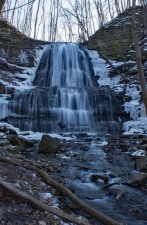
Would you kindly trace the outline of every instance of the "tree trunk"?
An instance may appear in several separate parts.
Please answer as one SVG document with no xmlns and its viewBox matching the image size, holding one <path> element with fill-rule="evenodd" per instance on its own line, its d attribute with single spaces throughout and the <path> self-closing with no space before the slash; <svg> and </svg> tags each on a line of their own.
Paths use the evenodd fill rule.
<svg viewBox="0 0 147 225">
<path fill-rule="evenodd" d="M 34 171 L 38 173 L 37 174 L 41 176 L 45 182 L 47 184 L 51 186 L 63 194 L 63 195 L 68 197 L 74 204 L 78 206 L 79 210 L 80 209 L 103 224 L 106 225 L 124 225 L 124 223 L 118 222 L 117 221 L 98 211 L 90 206 L 86 203 L 80 199 L 69 189 L 62 184 L 52 178 L 44 171 L 35 166 L 29 161 L 30 162 L 24 161 L 23 163 L 25 164 L 22 164 L 22 161 L 19 161 L 21 162 L 15 160 L 2 157 L 0 157 L 0 161 L 14 165 L 21 166 L 19 165 L 23 166 L 22 165 L 26 168 Z M 0 180 L 0 184 L 1 186 L 1 182 Z"/>
<path fill-rule="evenodd" d="M 138 37 L 137 32 L 135 20 L 136 9 L 135 5 L 136 7 L 136 2 L 137 1 L 133 0 L 132 15 L 132 30 L 134 42 L 135 50 L 136 60 L 137 66 L 139 77 L 141 88 L 144 103 L 145 107 L 146 113 L 147 116 L 147 95 L 146 82 L 145 80 L 143 68 L 141 58 L 141 54 L 140 50 Z"/>
<path fill-rule="evenodd" d="M 147 36 L 147 2 L 144 1 L 143 12 L 144 10 L 144 23 L 145 33 Z"/>
<path fill-rule="evenodd" d="M 90 225 L 90 224 L 87 219 L 86 219 L 83 217 L 77 216 L 73 214 L 69 214 L 65 213 L 61 210 L 51 207 L 44 203 L 39 200 L 36 199 L 32 196 L 16 188 L 11 184 L 5 181 L 0 178 L 0 186 L 3 190 L 16 198 L 22 199 L 24 201 L 32 205 L 36 208 L 38 209 L 47 211 L 65 220 L 66 221 L 70 222 L 75 223 L 78 225 Z"/>
<path fill-rule="evenodd" d="M 0 0 L 0 15 L 2 11 L 6 0 Z"/>
</svg>

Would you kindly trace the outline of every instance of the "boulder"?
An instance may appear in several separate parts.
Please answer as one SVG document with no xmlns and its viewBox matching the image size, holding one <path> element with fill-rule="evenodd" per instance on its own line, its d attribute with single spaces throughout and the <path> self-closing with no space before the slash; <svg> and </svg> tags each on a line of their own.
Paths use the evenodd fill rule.
<svg viewBox="0 0 147 225">
<path fill-rule="evenodd" d="M 144 172 L 147 172 L 147 156 L 144 156 L 140 158 L 136 160 L 136 161 L 135 165 L 137 170 Z"/>
<path fill-rule="evenodd" d="M 131 174 L 132 177 L 129 183 L 133 186 L 138 187 L 136 186 L 141 186 L 147 184 L 147 173 L 144 173 L 136 171 L 132 171 Z"/>
<path fill-rule="evenodd" d="M 46 134 L 45 133 L 42 137 L 42 138 L 39 144 L 39 153 L 47 153 L 52 154 L 50 153 L 55 153 L 59 152 L 60 148 L 60 140 L 57 138 L 53 138 L 50 136 Z"/>
<path fill-rule="evenodd" d="M 142 144 L 146 144 L 147 146 L 147 137 L 146 137 L 142 139 Z"/>
<path fill-rule="evenodd" d="M 147 150 L 147 143 L 145 144 L 146 143 L 139 145 L 138 148 L 141 149 Z"/>
<path fill-rule="evenodd" d="M 98 180 L 102 180 L 105 184 L 106 183 L 110 180 L 109 179 L 107 176 L 99 174 L 93 174 L 90 176 L 90 180 L 93 182 L 98 182 Z"/>
<path fill-rule="evenodd" d="M 17 135 L 8 135 L 8 137 L 7 137 L 10 142 L 10 144 L 14 145 L 18 145 L 25 148 L 32 147 L 33 147 L 34 143 L 33 145 L 33 142 L 26 139 Z"/>
</svg>

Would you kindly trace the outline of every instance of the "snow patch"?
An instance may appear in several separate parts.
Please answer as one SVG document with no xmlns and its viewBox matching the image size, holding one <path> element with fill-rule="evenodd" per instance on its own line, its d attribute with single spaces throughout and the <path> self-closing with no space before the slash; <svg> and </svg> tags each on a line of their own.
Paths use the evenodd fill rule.
<svg viewBox="0 0 147 225">
<path fill-rule="evenodd" d="M 103 146 L 108 145 L 108 142 L 107 141 L 103 141 L 98 143 L 99 146 Z"/>
<path fill-rule="evenodd" d="M 71 140 L 74 138 L 70 137 L 65 137 L 58 134 L 48 133 L 35 132 L 31 131 L 23 131 L 18 133 L 20 134 L 20 135 L 29 140 L 41 140 L 41 139 L 44 133 L 45 134 L 50 135 L 51 137 L 60 139 L 61 140 Z"/>
<path fill-rule="evenodd" d="M 12 129 L 13 130 L 17 132 L 15 133 L 19 133 L 20 131 L 20 129 L 15 127 L 12 125 L 7 123 L 1 122 L 0 123 L 0 129 L 4 129 L 4 128 L 8 129 Z"/>
<path fill-rule="evenodd" d="M 3 119 L 9 115 L 8 104 L 9 101 L 7 100 L 8 96 L 9 95 L 1 95 L 0 98 L 0 109 L 1 107 L 0 119 Z"/>
<path fill-rule="evenodd" d="M 25 52 L 21 50 L 21 52 L 18 57 L 18 60 L 22 63 L 20 64 L 27 63 L 28 63 L 27 55 L 26 52 Z"/>
<path fill-rule="evenodd" d="M 145 156 L 145 150 L 138 150 L 134 152 L 130 155 L 132 156 L 135 156 L 140 157 Z"/>
<path fill-rule="evenodd" d="M 94 76 L 97 76 L 97 81 L 100 87 L 101 86 L 110 86 L 111 88 L 115 86 L 116 85 L 118 85 L 121 79 L 121 76 L 116 76 L 112 78 L 108 77 L 110 71 L 110 67 L 106 61 L 107 60 L 102 59 L 97 52 L 98 51 L 91 50 L 87 50 L 88 53 L 92 63 L 94 72 Z M 121 65 L 125 63 L 123 62 L 119 63 L 117 63 L 117 65 Z"/>
<path fill-rule="evenodd" d="M 147 117 L 140 117 L 142 118 L 138 118 L 138 120 L 134 121 L 128 121 L 123 124 L 123 130 L 125 131 L 124 134 L 147 134 Z"/>
</svg>

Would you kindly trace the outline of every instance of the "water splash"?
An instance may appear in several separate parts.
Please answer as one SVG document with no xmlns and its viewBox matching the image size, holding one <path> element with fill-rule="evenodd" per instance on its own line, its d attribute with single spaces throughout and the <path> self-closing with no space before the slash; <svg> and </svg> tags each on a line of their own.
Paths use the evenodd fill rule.
<svg viewBox="0 0 147 225">
<path fill-rule="evenodd" d="M 73 43 L 53 43 L 48 46 L 43 55 L 36 73 L 36 76 L 33 83 L 34 88 L 32 88 L 16 95 L 9 105 L 11 113 L 8 121 L 22 130 L 29 130 L 43 132 L 60 132 L 62 131 L 77 132 L 98 131 L 107 133 L 111 124 L 114 128 L 114 106 L 112 106 L 112 96 L 108 87 L 95 87 L 92 78 L 93 72 L 89 58 L 85 50 L 81 45 Z"/>
</svg>

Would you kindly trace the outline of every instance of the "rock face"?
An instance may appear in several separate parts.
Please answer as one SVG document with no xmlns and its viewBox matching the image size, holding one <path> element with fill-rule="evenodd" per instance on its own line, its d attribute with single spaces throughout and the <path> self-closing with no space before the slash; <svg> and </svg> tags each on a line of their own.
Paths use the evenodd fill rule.
<svg viewBox="0 0 147 225">
<path fill-rule="evenodd" d="M 102 27 L 91 36 L 87 43 L 89 49 L 94 49 L 106 57 L 113 60 L 122 60 L 122 59 L 133 46 L 129 46 L 133 43 L 133 40 L 131 28 L 131 10 L 129 9 Z M 142 7 L 138 7 L 137 10 L 136 17 L 138 32 L 139 41 L 143 38 L 143 12 Z"/>
<path fill-rule="evenodd" d="M 143 156 L 145 157 L 142 157 L 136 160 L 136 164 L 134 165 L 136 165 L 136 169 L 138 169 L 138 170 L 143 172 L 147 172 L 147 156 Z"/>
<path fill-rule="evenodd" d="M 10 135 L 9 134 L 8 139 L 12 145 L 18 145 L 25 148 L 32 147 L 34 145 L 33 142 L 30 141 L 22 137 L 20 137 L 16 135 Z"/>
<path fill-rule="evenodd" d="M 42 138 L 39 144 L 39 153 L 49 153 L 49 154 L 53 153 L 57 153 L 60 149 L 60 140 L 57 138 L 52 138 L 51 136 L 44 134 L 42 137 Z"/>
<path fill-rule="evenodd" d="M 14 64 L 19 66 L 28 67 L 33 67 L 35 62 L 36 50 L 36 49 L 40 48 L 48 42 L 45 42 L 29 38 L 20 32 L 12 25 L 8 22 L 2 17 L 0 17 L 0 52 L 1 58 L 5 58 L 8 63 Z"/>
<path fill-rule="evenodd" d="M 37 64 L 36 59 L 38 52 L 38 51 L 42 51 L 44 45 L 48 43 L 43 41 L 32 39 L 26 36 L 20 32 L 12 25 L 8 22 L 1 16 L 0 17 L 0 58 L 1 56 L 0 63 L 0 80 L 2 81 L 0 84 L 0 94 L 13 94 L 16 90 L 12 87 L 14 86 L 18 86 L 18 82 L 23 82 L 23 78 L 25 80 L 27 75 L 30 76 L 30 73 L 28 72 L 29 68 L 35 68 Z M 19 74 L 24 74 L 25 76 L 24 77 L 16 76 Z M 12 85 L 7 85 L 8 83 Z M 27 67 L 27 71 L 25 71 L 26 69 Z"/>
</svg>

